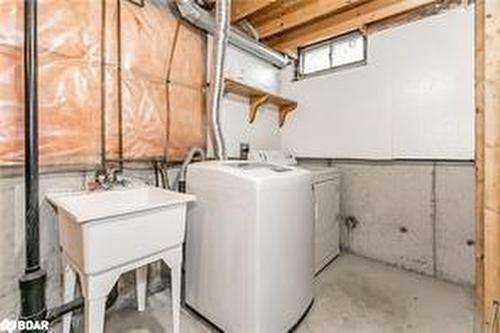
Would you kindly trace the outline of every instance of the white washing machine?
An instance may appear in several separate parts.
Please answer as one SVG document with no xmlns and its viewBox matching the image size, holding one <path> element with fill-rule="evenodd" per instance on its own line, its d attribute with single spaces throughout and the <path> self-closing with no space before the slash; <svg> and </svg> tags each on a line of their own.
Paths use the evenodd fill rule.
<svg viewBox="0 0 500 333">
<path fill-rule="evenodd" d="M 237 161 L 212 161 L 190 164 L 187 175 L 187 192 L 196 195 L 197 200 L 188 210 L 186 249 L 186 304 L 225 332 L 258 333 L 273 333 L 286 332 L 294 326 L 307 311 L 313 299 L 313 194 L 311 187 L 312 176 L 309 171 L 291 166 L 282 166 L 259 162 Z"/>
<path fill-rule="evenodd" d="M 340 232 L 339 230 L 341 221 L 340 208 L 340 187 L 341 183 L 340 171 L 335 167 L 320 166 L 312 164 L 301 164 L 301 167 L 308 169 L 312 172 L 312 180 L 314 195 L 314 258 L 315 273 L 319 272 L 335 258 L 340 252 Z M 288 165 L 297 165 L 298 163 L 293 154 L 284 152 L 277 150 L 252 150 L 249 154 L 249 160 L 274 163 L 285 166 Z"/>
</svg>

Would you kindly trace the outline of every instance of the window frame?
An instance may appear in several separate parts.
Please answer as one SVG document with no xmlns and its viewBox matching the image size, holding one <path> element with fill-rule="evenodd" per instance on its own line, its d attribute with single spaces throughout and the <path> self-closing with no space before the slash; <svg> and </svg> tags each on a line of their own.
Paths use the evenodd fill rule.
<svg viewBox="0 0 500 333">
<path fill-rule="evenodd" d="M 368 55 L 368 40 L 366 34 L 359 30 L 355 30 L 350 32 L 323 40 L 304 46 L 298 48 L 297 53 L 298 57 L 295 66 L 295 80 L 300 80 L 313 77 L 357 67 L 364 66 L 368 63 L 367 59 Z M 363 43 L 363 59 L 358 61 L 353 62 L 338 66 L 332 66 L 332 46 L 337 42 L 345 40 L 350 38 L 355 35 L 356 36 L 361 36 Z M 330 53 L 329 61 L 330 63 L 328 68 L 304 74 L 303 69 L 304 64 L 303 60 L 304 56 L 304 52 L 322 47 L 326 44 L 329 44 L 329 55 Z"/>
</svg>

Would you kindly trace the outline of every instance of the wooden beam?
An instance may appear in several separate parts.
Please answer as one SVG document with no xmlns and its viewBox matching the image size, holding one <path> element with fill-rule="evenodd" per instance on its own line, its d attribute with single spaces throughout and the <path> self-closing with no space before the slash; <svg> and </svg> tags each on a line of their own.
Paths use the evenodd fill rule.
<svg viewBox="0 0 500 333">
<path fill-rule="evenodd" d="M 252 18 L 252 22 L 259 33 L 260 38 L 265 38 L 315 19 L 338 11 L 344 8 L 349 8 L 353 6 L 368 1 L 366 0 L 303 0 L 291 5 L 284 4 L 274 8 L 269 11 L 265 10 L 266 19 L 260 21 L 258 17 Z"/>
<path fill-rule="evenodd" d="M 303 2 L 308 0 L 277 0 L 266 8 L 265 10 L 260 11 L 249 17 L 249 21 L 254 25 L 259 25 L 266 21 L 277 18 L 277 16 L 284 10 L 290 10 L 292 7 L 301 6 Z"/>
<path fill-rule="evenodd" d="M 500 296 L 500 1 L 489 1 L 479 0 L 476 2 L 484 2 L 484 13 L 481 21 L 484 21 L 484 74 L 484 82 L 479 86 L 480 94 L 484 94 L 484 123 L 477 130 L 484 140 L 484 200 L 483 204 L 484 246 L 484 315 L 485 327 L 488 332 L 500 332 L 500 310 L 499 306 Z M 497 319 L 495 326 L 491 320 L 497 313 Z"/>
<path fill-rule="evenodd" d="M 276 1 L 277 0 L 232 0 L 231 10 L 232 12 L 231 21 L 234 22 L 241 20 L 246 17 L 254 13 L 259 10 L 260 10 Z"/>
<path fill-rule="evenodd" d="M 267 41 L 269 45 L 283 51 L 289 50 L 347 32 L 358 29 L 367 24 L 380 20 L 435 2 L 437 0 L 372 0 L 372 1 L 349 10 L 338 14 L 330 15 L 315 22 L 309 23 L 286 32 L 281 36 L 273 38 Z"/>
<path fill-rule="evenodd" d="M 463 0 L 441 0 L 436 3 L 431 3 L 427 5 L 420 7 L 414 10 L 408 11 L 376 22 L 368 25 L 366 33 L 370 34 L 376 32 L 407 24 L 411 22 L 417 21 L 424 18 L 442 13 L 448 10 L 454 9 L 463 6 Z"/>
<path fill-rule="evenodd" d="M 484 332 L 485 315 L 484 308 L 485 303 L 484 296 L 484 76 L 485 72 L 484 53 L 484 0 L 477 0 L 475 7 L 475 112 L 475 206 L 475 295 L 476 299 L 475 306 L 475 323 L 476 325 L 475 332 Z"/>
</svg>

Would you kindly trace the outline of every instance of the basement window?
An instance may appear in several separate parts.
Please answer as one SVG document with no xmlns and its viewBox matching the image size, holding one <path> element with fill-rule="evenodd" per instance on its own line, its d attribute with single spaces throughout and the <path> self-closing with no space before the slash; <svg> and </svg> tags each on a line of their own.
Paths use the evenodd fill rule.
<svg viewBox="0 0 500 333">
<path fill-rule="evenodd" d="M 361 32 L 356 31 L 304 47 L 298 50 L 299 59 L 295 78 L 299 79 L 328 72 L 366 64 L 366 38 Z"/>
</svg>

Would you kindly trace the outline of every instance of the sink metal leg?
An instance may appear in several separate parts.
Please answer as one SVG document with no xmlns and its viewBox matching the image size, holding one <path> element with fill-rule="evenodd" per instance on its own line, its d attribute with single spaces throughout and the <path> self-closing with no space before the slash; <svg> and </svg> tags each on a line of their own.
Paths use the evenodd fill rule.
<svg viewBox="0 0 500 333">
<path fill-rule="evenodd" d="M 136 289 L 137 305 L 138 311 L 144 311 L 146 307 L 147 287 L 147 275 L 148 267 L 147 265 L 137 268 L 136 271 Z"/>
<path fill-rule="evenodd" d="M 65 264 L 63 276 L 63 287 L 64 289 L 63 294 L 63 298 L 64 304 L 74 300 L 74 296 L 76 284 L 76 272 L 67 264 Z M 72 317 L 72 311 L 63 316 L 62 325 L 62 333 L 70 333 Z"/>
<path fill-rule="evenodd" d="M 104 332 L 105 309 L 106 297 L 95 299 L 85 299 L 85 333 L 99 333 Z"/>
</svg>

